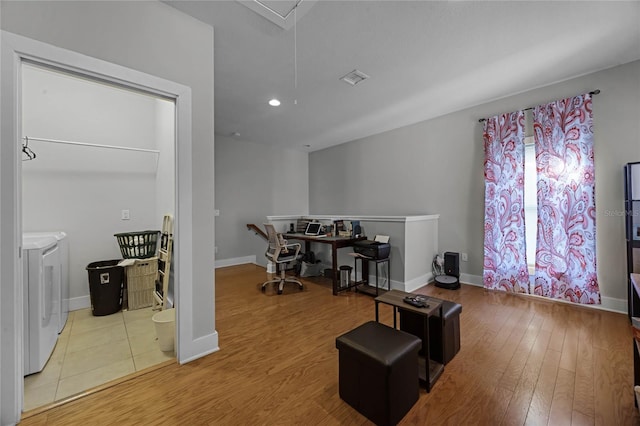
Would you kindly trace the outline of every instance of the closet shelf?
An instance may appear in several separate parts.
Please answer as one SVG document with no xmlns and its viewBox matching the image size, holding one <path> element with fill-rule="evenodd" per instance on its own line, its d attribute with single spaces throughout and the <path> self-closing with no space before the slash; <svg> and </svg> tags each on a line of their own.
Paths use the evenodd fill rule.
<svg viewBox="0 0 640 426">
<path fill-rule="evenodd" d="M 161 152 L 159 150 L 155 150 L 122 146 L 111 145 L 82 142 L 60 140 L 43 138 L 29 137 L 22 138 L 26 141 L 35 141 L 55 143 L 61 144 L 81 146 L 96 147 L 101 148 L 123 150 L 141 152 L 145 152 L 154 154 L 158 154 Z"/>
<path fill-rule="evenodd" d="M 161 156 L 159 150 L 142 147 L 125 146 L 127 141 L 122 141 L 123 146 L 46 138 L 26 136 L 23 139 L 23 153 L 27 146 L 33 154 L 32 159 L 37 152 L 37 160 L 25 163 L 24 171 L 28 173 L 38 172 L 57 173 L 97 173 L 125 175 L 137 174 L 157 175 L 161 169 Z"/>
</svg>

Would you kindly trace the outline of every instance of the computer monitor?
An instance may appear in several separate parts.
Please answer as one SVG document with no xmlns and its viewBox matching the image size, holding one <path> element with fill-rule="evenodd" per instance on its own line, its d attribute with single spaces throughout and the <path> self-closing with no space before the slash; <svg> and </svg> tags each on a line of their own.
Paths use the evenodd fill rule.
<svg viewBox="0 0 640 426">
<path fill-rule="evenodd" d="M 321 223 L 317 222 L 311 222 L 309 223 L 308 223 L 305 231 L 305 235 L 319 235 L 321 232 L 322 227 Z"/>
</svg>

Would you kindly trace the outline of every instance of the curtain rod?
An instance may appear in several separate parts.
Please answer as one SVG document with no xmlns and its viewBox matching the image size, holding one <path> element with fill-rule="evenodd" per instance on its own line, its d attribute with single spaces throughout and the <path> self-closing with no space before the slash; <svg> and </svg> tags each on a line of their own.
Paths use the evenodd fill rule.
<svg viewBox="0 0 640 426">
<path fill-rule="evenodd" d="M 98 144 L 82 142 L 78 142 L 59 140 L 41 138 L 27 137 L 23 137 L 23 140 L 28 141 L 39 141 L 63 144 L 82 146 L 86 146 L 103 148 L 134 151 L 145 152 L 158 154 L 161 152 L 158 150 L 154 150 L 139 148 L 127 147 L 110 145 Z"/>
<path fill-rule="evenodd" d="M 600 92 L 599 88 L 594 90 L 589 92 L 590 95 L 598 95 Z M 481 118 L 477 121 L 481 123 L 487 120 L 486 118 Z M 535 108 L 533 107 L 527 107 L 529 108 L 524 108 L 523 111 L 531 110 Z"/>
</svg>

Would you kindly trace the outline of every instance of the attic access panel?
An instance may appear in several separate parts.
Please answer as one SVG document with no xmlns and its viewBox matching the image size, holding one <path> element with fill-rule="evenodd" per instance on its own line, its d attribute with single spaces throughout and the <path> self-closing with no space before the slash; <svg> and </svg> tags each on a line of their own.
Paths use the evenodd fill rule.
<svg viewBox="0 0 640 426">
<path fill-rule="evenodd" d="M 273 23 L 286 30 L 290 29 L 295 23 L 295 19 L 299 20 L 303 16 L 313 7 L 317 0 L 236 0 L 241 4 Z M 294 14 L 294 12 L 297 6 L 297 10 Z"/>
</svg>

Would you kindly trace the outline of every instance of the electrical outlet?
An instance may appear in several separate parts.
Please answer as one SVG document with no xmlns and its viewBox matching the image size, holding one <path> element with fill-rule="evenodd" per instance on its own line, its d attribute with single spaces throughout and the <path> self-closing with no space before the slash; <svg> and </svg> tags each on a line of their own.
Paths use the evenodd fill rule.
<svg viewBox="0 0 640 426">
<path fill-rule="evenodd" d="M 220 216 L 220 211 L 219 209 L 215 209 L 214 212 L 214 216 Z"/>
<path fill-rule="evenodd" d="M 462 261 L 466 261 L 464 262 L 468 261 L 468 257 L 467 253 L 461 253 L 461 255 Z"/>
<path fill-rule="evenodd" d="M 121 213 L 121 220 L 130 220 L 130 211 L 128 210 L 122 210 Z"/>
</svg>

